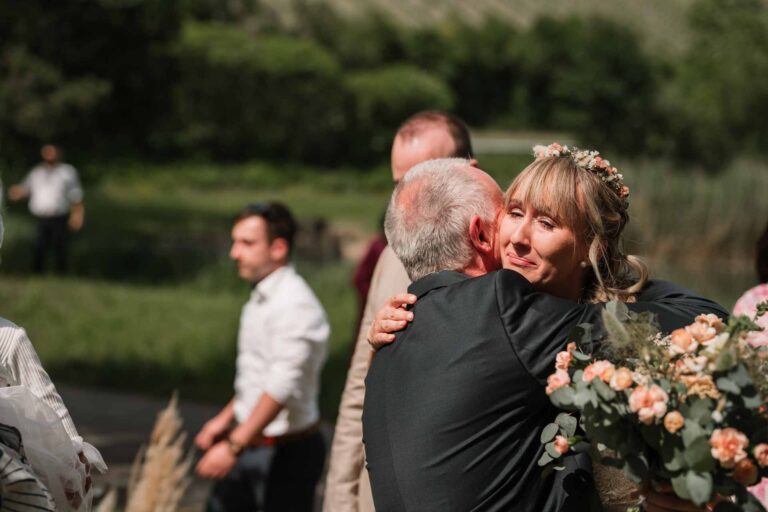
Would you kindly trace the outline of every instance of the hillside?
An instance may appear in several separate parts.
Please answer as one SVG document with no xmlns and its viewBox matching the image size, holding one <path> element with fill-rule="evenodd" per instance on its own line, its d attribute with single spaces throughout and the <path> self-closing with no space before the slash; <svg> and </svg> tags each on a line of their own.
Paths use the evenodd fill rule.
<svg viewBox="0 0 768 512">
<path fill-rule="evenodd" d="M 677 51 L 684 47 L 687 35 L 686 12 L 694 0 L 479 0 L 303 0 L 293 2 L 282 0 L 261 0 L 262 5 L 271 8 L 285 21 L 290 23 L 291 14 L 289 4 L 294 9 L 303 4 L 327 4 L 343 17 L 356 18 L 364 16 L 374 10 L 385 14 L 407 25 L 417 26 L 438 23 L 452 15 L 471 22 L 479 22 L 488 17 L 496 17 L 507 20 L 518 26 L 524 27 L 540 16 L 547 15 L 558 17 L 576 15 L 589 18 L 599 16 L 615 20 L 624 24 L 645 37 L 649 48 L 654 50 Z"/>
</svg>

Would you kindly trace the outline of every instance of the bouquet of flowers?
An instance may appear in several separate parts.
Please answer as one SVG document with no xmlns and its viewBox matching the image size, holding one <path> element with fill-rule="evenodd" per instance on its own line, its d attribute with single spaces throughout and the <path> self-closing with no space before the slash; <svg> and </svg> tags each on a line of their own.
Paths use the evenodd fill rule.
<svg viewBox="0 0 768 512">
<path fill-rule="evenodd" d="M 593 343 L 590 324 L 583 324 L 575 329 L 566 350 L 557 355 L 555 371 L 549 378 L 546 391 L 555 405 L 571 413 L 563 413 L 543 430 L 541 438 L 545 450 L 539 462 L 547 471 L 561 467 L 562 458 L 573 452 L 590 451 L 601 463 L 621 468 L 627 478 L 642 486 L 668 480 L 677 496 L 701 506 L 723 496 L 715 509 L 719 512 L 766 510 L 746 488 L 768 475 L 768 346 L 754 346 L 748 342 L 748 333 L 761 329 L 747 316 L 732 318 L 727 325 L 715 315 L 699 315 L 693 324 L 666 335 L 661 334 L 651 313 L 630 313 L 623 303 L 613 302 L 607 305 L 602 318 L 607 336 L 599 343 Z M 758 308 L 758 317 L 768 309 L 768 302 Z"/>
</svg>

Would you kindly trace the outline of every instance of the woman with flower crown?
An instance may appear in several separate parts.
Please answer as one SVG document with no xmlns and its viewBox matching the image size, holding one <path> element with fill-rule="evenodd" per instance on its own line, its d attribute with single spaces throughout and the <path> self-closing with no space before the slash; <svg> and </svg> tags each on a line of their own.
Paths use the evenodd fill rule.
<svg viewBox="0 0 768 512">
<path fill-rule="evenodd" d="M 516 177 L 504 195 L 504 211 L 498 223 L 498 240 L 503 268 L 519 272 L 538 290 L 562 298 L 585 303 L 599 303 L 615 300 L 634 303 L 640 294 L 645 302 L 650 297 L 659 305 L 662 317 L 666 307 L 678 314 L 690 314 L 690 322 L 700 312 L 679 298 L 693 296 L 672 284 L 649 279 L 648 269 L 640 259 L 625 252 L 622 242 L 622 234 L 628 222 L 629 189 L 623 182 L 623 175 L 596 151 L 581 150 L 554 143 L 548 146 L 534 146 L 535 160 Z M 370 344 L 376 349 L 395 340 L 393 332 L 402 329 L 411 318 L 400 306 L 415 303 L 416 296 L 405 294 L 394 297 L 377 315 L 369 335 Z M 596 469 L 596 478 L 604 506 L 609 510 L 622 510 L 636 502 L 636 487 L 621 475 L 602 467 Z M 648 492 L 647 510 L 700 510 L 689 503 L 661 493 Z M 722 317 L 728 314 L 721 307 Z"/>
</svg>

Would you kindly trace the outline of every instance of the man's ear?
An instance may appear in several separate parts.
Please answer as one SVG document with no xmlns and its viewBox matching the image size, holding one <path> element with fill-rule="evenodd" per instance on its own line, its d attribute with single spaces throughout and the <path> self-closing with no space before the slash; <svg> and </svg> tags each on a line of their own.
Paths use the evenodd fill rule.
<svg viewBox="0 0 768 512">
<path fill-rule="evenodd" d="M 478 253 L 483 254 L 487 254 L 493 251 L 493 235 L 492 231 L 493 227 L 484 222 L 478 215 L 474 215 L 471 219 L 469 229 L 470 242 Z"/>
<path fill-rule="evenodd" d="M 287 261 L 290 251 L 289 245 L 286 239 L 282 238 L 277 238 L 271 242 L 270 249 L 270 256 L 273 261 L 278 262 L 282 262 Z"/>
<path fill-rule="evenodd" d="M 478 165 L 479 163 L 477 159 L 473 158 L 469 159 L 469 166 L 472 167 L 477 168 L 479 169 Z"/>
</svg>

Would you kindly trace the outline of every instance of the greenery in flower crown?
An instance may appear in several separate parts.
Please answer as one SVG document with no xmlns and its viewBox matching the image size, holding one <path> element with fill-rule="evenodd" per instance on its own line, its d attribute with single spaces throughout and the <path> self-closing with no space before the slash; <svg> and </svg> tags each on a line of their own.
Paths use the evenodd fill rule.
<svg viewBox="0 0 768 512">
<path fill-rule="evenodd" d="M 629 195 L 629 188 L 623 184 L 623 175 L 618 172 L 617 168 L 612 166 L 608 160 L 603 159 L 598 151 L 588 150 L 582 150 L 575 147 L 570 148 L 566 145 L 561 145 L 558 143 L 554 142 L 548 146 L 538 145 L 533 147 L 534 158 L 539 159 L 553 157 L 569 157 L 579 167 L 598 176 L 605 183 L 622 199 L 626 202 Z"/>
<path fill-rule="evenodd" d="M 575 329 L 566 350 L 558 354 L 554 372 L 548 379 L 547 393 L 554 404 L 566 411 L 543 430 L 541 440 L 545 449 L 538 463 L 547 470 L 561 468 L 562 458 L 570 453 L 588 451 L 601 463 L 621 468 L 629 479 L 642 486 L 669 480 L 676 495 L 700 506 L 719 496 L 733 497 L 735 501 L 722 500 L 714 507 L 717 512 L 766 510 L 747 488 L 768 475 L 768 413 L 765 406 L 768 393 L 768 339 L 754 340 L 746 335 L 761 328 L 754 321 L 768 308 L 768 304 L 761 305 L 754 320 L 744 316 L 732 318 L 727 325 L 714 315 L 699 315 L 691 325 L 666 335 L 661 334 L 652 315 L 631 313 L 620 301 L 607 304 L 603 317 L 606 338 L 599 344 L 592 342 L 591 325 L 585 324 Z"/>
</svg>

